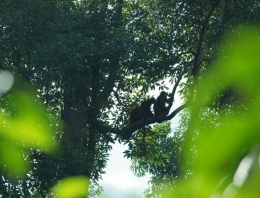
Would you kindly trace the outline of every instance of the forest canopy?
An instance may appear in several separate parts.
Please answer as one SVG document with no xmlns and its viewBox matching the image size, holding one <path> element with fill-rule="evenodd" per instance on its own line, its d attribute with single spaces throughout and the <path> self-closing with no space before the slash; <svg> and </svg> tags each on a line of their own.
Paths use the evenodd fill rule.
<svg viewBox="0 0 260 198">
<path fill-rule="evenodd" d="M 22 1 L 10 0 L 0 2 L 0 95 L 0 123 L 0 193 L 5 197 L 62 197 L 68 194 L 72 197 L 101 195 L 102 187 L 97 184 L 101 178 L 109 158 L 109 152 L 116 141 L 129 146 L 124 155 L 133 163 L 131 167 L 136 175 L 141 176 L 149 172 L 152 176 L 149 188 L 145 190 L 145 197 L 228 197 L 259 197 L 260 192 L 256 187 L 259 182 L 259 94 L 259 66 L 260 4 L 256 1 L 201 0 L 203 1 L 178 0 L 166 1 L 83 0 L 79 1 L 63 0 L 54 1 L 48 0 Z M 153 97 L 151 106 L 156 105 L 157 98 L 162 91 L 166 92 L 167 111 L 163 115 L 143 117 L 126 127 L 129 113 L 137 106 L 139 116 L 142 102 Z M 173 105 L 177 94 L 182 98 L 183 104 L 173 109 Z M 176 115 L 180 115 L 180 125 L 172 127 L 170 122 Z"/>
</svg>

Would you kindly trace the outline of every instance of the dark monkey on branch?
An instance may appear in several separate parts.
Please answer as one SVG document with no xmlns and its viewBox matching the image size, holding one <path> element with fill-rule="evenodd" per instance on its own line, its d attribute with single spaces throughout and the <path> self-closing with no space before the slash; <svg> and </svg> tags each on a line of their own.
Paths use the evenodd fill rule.
<svg viewBox="0 0 260 198">
<path fill-rule="evenodd" d="M 167 101 L 168 103 L 167 95 L 168 94 L 164 91 L 163 90 L 157 98 L 154 104 L 154 111 L 156 119 L 158 119 L 158 116 L 161 116 L 165 117 L 169 112 L 169 110 L 166 106 Z"/>
<path fill-rule="evenodd" d="M 139 108 L 141 107 L 137 106 L 130 112 L 130 114 L 128 116 L 128 124 L 125 128 L 129 127 L 130 125 L 141 120 L 142 119 L 139 113 Z"/>
<path fill-rule="evenodd" d="M 129 127 L 132 124 L 141 120 L 144 120 L 150 117 L 152 117 L 155 115 L 151 112 L 150 108 L 153 103 L 154 105 L 155 99 L 156 98 L 151 98 L 144 101 L 140 104 L 140 106 L 135 107 L 130 113 L 128 117 L 128 124 L 125 128 Z"/>
<path fill-rule="evenodd" d="M 151 112 L 150 108 L 153 103 L 154 105 L 155 99 L 156 98 L 151 98 L 142 102 L 139 109 L 140 117 L 144 120 L 150 117 L 152 117 L 155 115 Z"/>
</svg>

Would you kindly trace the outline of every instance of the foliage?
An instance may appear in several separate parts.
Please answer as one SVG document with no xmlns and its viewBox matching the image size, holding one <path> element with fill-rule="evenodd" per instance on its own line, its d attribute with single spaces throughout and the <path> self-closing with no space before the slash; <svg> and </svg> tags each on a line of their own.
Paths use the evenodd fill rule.
<svg viewBox="0 0 260 198">
<path fill-rule="evenodd" d="M 55 135 L 61 145 L 59 153 L 55 156 L 48 156 L 37 151 L 30 153 L 34 156 L 32 160 L 33 168 L 27 178 L 28 188 L 32 193 L 43 197 L 48 196 L 49 187 L 64 177 L 78 175 L 84 175 L 91 179 L 91 184 L 96 185 L 102 174 L 108 158 L 107 152 L 111 149 L 110 142 L 113 136 L 107 130 L 102 130 L 102 127 L 112 125 L 118 128 L 122 126 L 130 106 L 134 103 L 133 99 L 145 98 L 145 94 L 150 88 L 150 84 L 156 82 L 163 77 L 164 66 L 162 64 L 154 65 L 152 70 L 144 63 L 149 62 L 153 54 L 146 56 L 146 52 L 140 53 L 144 46 L 148 45 L 148 41 L 140 42 L 136 40 L 136 34 L 143 35 L 142 28 L 133 23 L 127 29 L 126 27 L 135 17 L 136 12 L 131 10 L 131 2 L 115 1 L 82 1 L 76 2 L 68 0 L 52 1 L 34 1 L 26 0 L 21 5 L 16 1 L 4 1 L 0 2 L 1 16 L 1 46 L 0 69 L 8 69 L 33 84 L 37 86 L 37 100 L 41 103 L 47 105 L 48 113 L 52 120 L 51 124 L 55 130 Z M 100 187 L 98 190 L 90 191 L 90 195 L 100 194 Z M 21 187 L 17 188 L 13 186 L 18 191 L 24 189 Z M 135 9 L 140 9 L 139 5 Z"/>
<path fill-rule="evenodd" d="M 233 49 L 224 52 L 220 47 L 219 40 L 225 38 L 221 45 L 231 45 L 229 39 L 226 39 L 227 31 L 239 33 L 238 29 L 233 27 L 237 26 L 240 28 L 251 22 L 258 22 L 259 16 L 255 14 L 259 12 L 259 6 L 256 2 L 250 1 L 233 2 L 227 1 L 171 1 L 152 1 L 150 7 L 146 7 L 150 12 L 149 18 L 145 20 L 150 21 L 151 27 L 154 23 L 156 31 L 161 33 L 166 41 L 161 43 L 169 46 L 160 48 L 168 51 L 168 57 L 179 56 L 177 67 L 182 67 L 187 68 L 187 73 L 185 73 L 186 81 L 182 82 L 180 93 L 183 97 L 185 101 L 190 101 L 199 94 L 197 89 L 194 87 L 205 74 L 208 69 L 210 69 L 215 62 L 217 57 L 227 56 Z M 187 138 L 191 140 L 184 144 L 189 145 L 189 149 L 192 154 L 185 158 L 185 163 L 179 163 L 182 174 L 178 173 L 177 178 L 184 174 L 186 179 L 193 171 L 192 167 L 196 165 L 195 157 L 197 153 L 193 140 L 199 138 L 201 131 L 207 131 L 216 127 L 224 118 L 221 114 L 229 114 L 234 110 L 234 106 L 245 107 L 240 103 L 246 98 L 243 92 L 235 90 L 232 86 L 228 86 L 220 93 L 216 94 L 210 108 L 205 109 L 196 116 L 202 119 L 203 125 L 197 124 L 192 137 L 188 137 L 187 129 L 190 125 L 190 111 L 188 110 L 182 114 L 181 125 L 174 131 L 183 135 L 178 141 L 181 142 Z M 200 93 L 200 97 L 204 100 L 207 96 L 204 92 L 208 89 L 216 89 L 215 84 L 217 82 L 225 84 L 225 80 L 218 75 L 212 72 L 210 78 L 212 79 L 206 83 L 213 85 L 211 87 L 205 86 L 204 91 Z M 155 197 L 162 192 L 154 191 L 146 196 L 152 195 Z M 150 189 L 154 189 L 163 184 L 163 178 L 159 185 L 153 184 Z M 161 178 L 163 171 L 153 175 L 154 178 Z M 171 181 L 175 184 L 176 178 L 172 177 Z M 151 172 L 151 168 L 144 171 Z M 134 161 L 134 166 L 139 164 Z M 163 187 L 167 188 L 170 187 L 166 185 Z M 140 157 L 139 161 L 142 161 L 142 157 Z M 150 167 L 153 162 L 149 162 Z M 179 165 L 176 161 L 174 165 Z M 172 166 L 174 171 L 175 166 Z M 173 189 L 171 187 L 170 193 Z"/>
<path fill-rule="evenodd" d="M 152 174 L 151 181 L 151 189 L 146 189 L 146 195 L 147 197 L 159 195 L 159 191 L 165 188 L 165 186 L 169 186 L 170 188 L 174 188 L 175 184 L 179 171 L 179 167 L 181 150 L 182 138 L 180 134 L 174 133 L 172 131 L 170 122 L 166 122 L 164 123 L 155 125 L 146 135 L 145 140 L 142 138 L 137 139 L 129 144 L 129 149 L 133 152 L 125 151 L 126 156 L 131 156 L 132 160 L 132 164 L 131 168 L 137 176 L 142 176 L 146 173 Z"/>
<path fill-rule="evenodd" d="M 65 179 L 63 179 L 60 183 L 53 187 L 53 194 L 58 197 L 66 198 L 79 197 L 86 197 L 88 193 L 88 189 L 85 187 L 89 186 L 88 181 L 85 177 L 79 176 L 78 177 L 74 177 Z"/>
<path fill-rule="evenodd" d="M 250 72 L 242 70 L 226 70 L 223 75 L 218 69 L 206 74 L 214 66 L 231 64 L 232 52 L 236 52 L 239 48 L 233 48 L 235 41 L 227 39 L 223 42 L 223 46 L 232 46 L 225 52 L 218 41 L 226 38 L 227 32 L 239 33 L 238 29 L 250 22 L 259 22 L 259 4 L 255 1 L 240 1 L 214 0 L 192 1 L 188 0 L 160 1 L 133 1 L 113 0 L 81 1 L 61 0 L 57 1 L 27 0 L 20 4 L 17 0 L 1 1 L 0 32 L 0 70 L 8 69 L 37 87 L 37 97 L 26 99 L 32 103 L 36 101 L 47 106 L 47 114 L 50 121 L 49 126 L 56 131 L 54 137 L 60 145 L 60 149 L 56 156 L 50 156 L 40 151 L 38 146 L 43 146 L 49 144 L 37 144 L 27 136 L 27 150 L 21 159 L 29 159 L 33 167 L 24 181 L 19 179 L 17 185 L 2 186 L 6 193 L 26 194 L 27 188 L 31 196 L 44 197 L 51 195 L 50 187 L 65 177 L 83 175 L 90 179 L 89 196 L 100 194 L 101 188 L 96 184 L 102 176 L 108 157 L 108 152 L 112 147 L 111 143 L 116 139 L 129 144 L 129 148 L 124 154 L 133 161 L 132 168 L 137 175 L 141 176 L 147 171 L 153 174 L 151 190 L 148 195 L 160 196 L 161 192 L 157 193 L 157 189 L 162 189 L 171 182 L 170 193 L 175 189 L 183 194 L 184 188 L 176 186 L 176 180 L 183 174 L 185 178 L 196 178 L 195 167 L 200 164 L 200 148 L 195 140 L 203 139 L 205 131 L 218 131 L 221 122 L 232 123 L 229 116 L 239 111 L 239 115 L 249 115 L 250 110 L 244 112 L 242 107 L 250 109 L 243 101 L 251 97 L 254 91 L 243 91 L 251 87 L 250 81 L 244 82 L 244 76 L 238 76 L 243 72 L 249 76 Z M 147 93 L 152 90 L 169 90 L 173 101 L 178 86 L 186 104 L 171 111 L 164 121 L 169 120 L 189 105 L 193 107 L 185 112 L 178 131 L 172 134 L 167 123 L 157 126 L 143 126 L 143 121 L 127 130 L 121 130 L 126 123 L 128 112 L 142 100 L 149 97 Z M 224 74 L 231 71 L 236 74 L 238 84 L 243 87 L 242 91 L 235 86 L 227 86 L 222 89 L 228 83 L 226 79 L 232 80 L 235 75 L 226 77 Z M 196 100 L 200 99 L 212 101 L 209 107 L 199 111 Z M 7 107 L 18 96 L 11 94 L 1 99 Z M 14 129 L 21 130 L 15 118 L 11 117 L 7 120 Z M 19 110 L 18 105 L 9 107 L 8 112 Z M 227 57 L 222 63 L 216 63 L 217 57 Z M 147 125 L 156 123 L 155 118 L 147 119 Z M 206 83 L 201 93 L 199 84 L 200 80 Z M 125 137 L 127 132 L 133 134 L 129 142 Z M 161 83 L 166 78 L 170 79 L 171 84 Z M 21 102 L 23 111 L 29 106 Z M 41 116 L 35 116 L 36 120 L 44 121 Z M 197 117 L 202 119 L 204 125 L 199 124 Z M 225 137 L 234 138 L 220 132 Z M 185 164 L 180 163 L 180 155 Z M 18 122 L 22 127 L 29 127 Z M 23 117 L 28 120 L 29 114 Z M 8 132 L 6 137 L 12 138 Z M 216 87 L 214 82 L 220 82 Z M 37 122 L 33 127 L 38 128 Z M 182 154 L 183 148 L 187 153 Z M 238 110 L 235 105 L 241 106 Z M 239 28 L 233 28 L 237 24 Z M 189 152 L 193 153 L 191 158 Z M 183 76 L 184 80 L 180 83 Z"/>
<path fill-rule="evenodd" d="M 16 80 L 13 89 L 7 94 L 1 96 L 1 111 L 0 120 L 1 124 L 0 131 L 0 154 L 1 164 L 0 171 L 5 174 L 1 178 L 1 193 L 5 196 L 9 195 L 7 191 L 11 189 L 7 186 L 12 182 L 20 183 L 19 180 L 24 179 L 30 170 L 32 165 L 31 165 L 30 161 L 33 156 L 31 155 L 31 151 L 36 150 L 49 154 L 55 152 L 57 149 L 58 144 L 54 137 L 54 131 L 50 124 L 47 114 L 43 107 L 36 102 L 35 99 L 36 94 L 31 87 L 23 85 L 22 81 Z M 7 85 L 9 89 L 14 77 L 9 73 L 5 71 L 0 73 L 1 82 L 5 79 L 3 86 Z M 13 197 L 17 193 L 15 189 L 12 191 Z M 26 196 L 26 193 L 20 193 L 25 196 Z M 7 88 L 1 90 L 7 91 Z M 21 183 L 21 185 L 25 184 L 26 183 Z M 0 93 L 4 94 L 4 92 Z"/>
<path fill-rule="evenodd" d="M 228 38 L 223 46 L 223 53 L 229 56 L 219 58 L 209 71 L 205 74 L 198 87 L 198 93 L 192 111 L 188 129 L 186 133 L 182 159 L 182 163 L 186 168 L 182 171 L 182 176 L 176 184 L 176 188 L 172 191 L 166 191 L 161 195 L 164 197 L 225 197 L 258 197 L 259 195 L 257 188 L 259 181 L 259 132 L 259 126 L 258 122 L 259 112 L 259 92 L 256 88 L 259 83 L 258 73 L 260 60 L 256 53 L 259 49 L 259 27 L 250 26 L 241 30 L 239 29 Z M 233 87 L 237 92 L 242 93 L 245 97 L 241 98 L 239 106 L 235 102 L 232 107 L 228 112 L 226 107 L 222 109 L 213 110 L 216 114 L 209 114 L 208 108 L 212 106 L 216 97 L 229 87 Z M 194 150 L 191 145 L 195 145 L 197 156 L 194 158 Z M 194 164 L 186 164 L 190 159 L 195 159 Z M 192 170 L 192 174 L 187 177 L 187 170 Z M 197 130 L 201 134 L 194 139 Z M 217 81 L 220 77 L 223 81 L 221 82 Z M 208 117 L 200 116 L 202 113 Z M 252 56 L 248 58 L 250 53 Z M 210 124 L 204 123 L 208 121 Z M 213 119 L 214 117 L 219 119 Z"/>
</svg>

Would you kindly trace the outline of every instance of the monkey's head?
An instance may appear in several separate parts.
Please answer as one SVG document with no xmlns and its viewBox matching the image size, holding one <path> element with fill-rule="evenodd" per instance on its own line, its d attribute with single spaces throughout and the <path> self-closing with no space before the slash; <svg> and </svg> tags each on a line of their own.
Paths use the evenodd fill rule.
<svg viewBox="0 0 260 198">
<path fill-rule="evenodd" d="M 161 91 L 160 96 L 163 98 L 167 98 L 168 94 L 164 91 Z"/>
<path fill-rule="evenodd" d="M 149 99 L 151 103 L 151 104 L 155 103 L 155 98 L 153 97 Z"/>
</svg>

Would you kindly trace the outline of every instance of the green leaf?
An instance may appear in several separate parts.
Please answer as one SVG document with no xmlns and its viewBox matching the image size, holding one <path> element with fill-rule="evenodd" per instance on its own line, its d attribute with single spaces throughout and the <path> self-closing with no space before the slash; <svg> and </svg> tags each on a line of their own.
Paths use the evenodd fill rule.
<svg viewBox="0 0 260 198">
<path fill-rule="evenodd" d="M 70 198 L 87 197 L 88 193 L 89 180 L 85 177 L 81 176 L 75 176 L 77 177 L 72 177 L 61 180 L 60 182 L 53 187 L 52 191 L 54 196 L 52 197 L 66 198 Z"/>
<path fill-rule="evenodd" d="M 0 115 L 0 121 L 4 124 L 0 125 L 1 135 L 8 139 L 8 141 L 18 144 L 27 148 L 40 149 L 46 152 L 52 151 L 56 149 L 56 145 L 54 141 L 54 134 L 52 129 L 48 120 L 47 113 L 39 104 L 37 104 L 32 94 L 28 92 L 23 91 L 19 93 L 15 93 L 13 98 L 9 101 L 13 106 L 12 115 Z"/>
<path fill-rule="evenodd" d="M 24 158 L 22 150 L 17 147 L 6 143 L 0 140 L 0 156 L 1 164 L 0 162 L 1 168 L 1 169 L 5 170 L 5 173 L 13 178 L 17 176 L 19 177 L 23 177 L 29 170 L 30 167 L 28 163 Z"/>
</svg>

